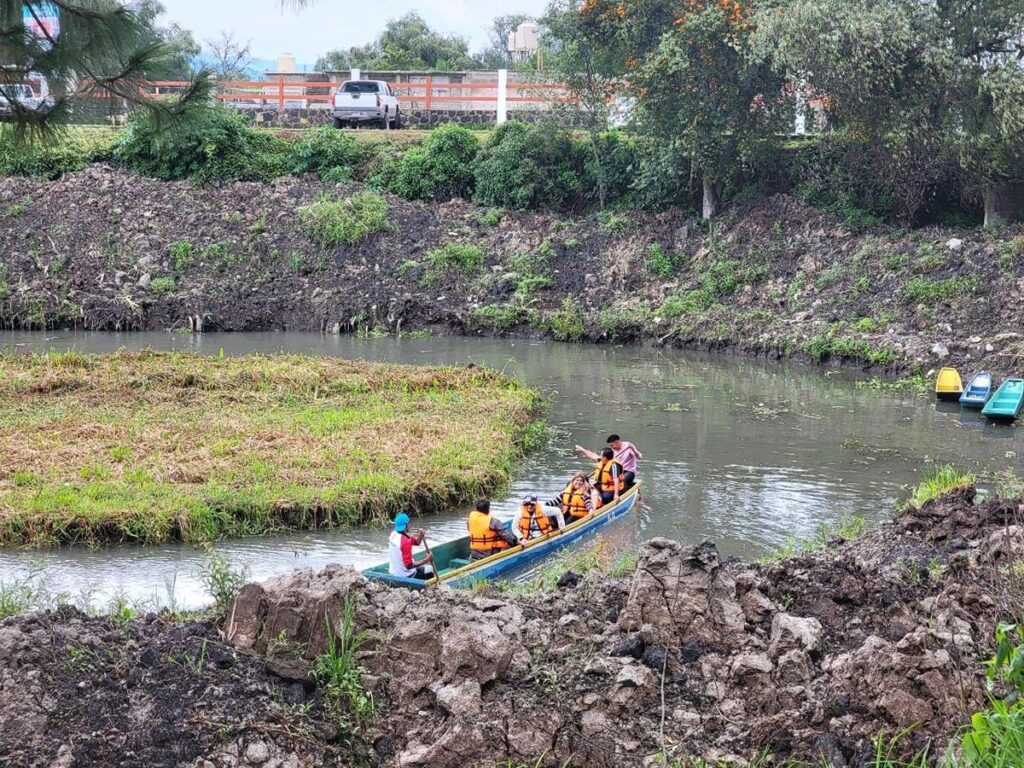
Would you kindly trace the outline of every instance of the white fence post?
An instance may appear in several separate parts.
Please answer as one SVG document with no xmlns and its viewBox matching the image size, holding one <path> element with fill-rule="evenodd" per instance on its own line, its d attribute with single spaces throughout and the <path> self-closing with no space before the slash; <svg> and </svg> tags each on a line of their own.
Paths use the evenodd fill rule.
<svg viewBox="0 0 1024 768">
<path fill-rule="evenodd" d="M 507 119 L 507 83 L 508 69 L 498 69 L 497 99 L 497 110 L 496 121 L 499 125 L 505 123 Z"/>
<path fill-rule="evenodd" d="M 358 68 L 352 68 L 350 71 L 350 80 L 357 80 L 361 79 L 361 70 Z"/>
</svg>

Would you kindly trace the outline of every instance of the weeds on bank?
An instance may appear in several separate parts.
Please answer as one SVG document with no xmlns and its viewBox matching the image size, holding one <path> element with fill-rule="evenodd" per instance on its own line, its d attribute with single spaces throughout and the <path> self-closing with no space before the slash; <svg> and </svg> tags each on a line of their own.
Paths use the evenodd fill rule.
<svg viewBox="0 0 1024 768">
<path fill-rule="evenodd" d="M 907 508 L 920 509 L 924 504 L 950 491 L 973 486 L 977 482 L 974 474 L 960 472 L 950 464 L 935 468 L 924 476 L 922 480 L 913 490 L 910 497 L 904 506 Z"/>
<path fill-rule="evenodd" d="M 298 208 L 299 223 L 313 241 L 324 247 L 336 247 L 342 245 L 353 245 L 372 234 L 389 228 L 387 201 L 381 196 L 372 192 L 361 192 L 340 201 L 325 195 L 312 204 Z"/>
<path fill-rule="evenodd" d="M 618 578 L 629 576 L 635 571 L 638 563 L 638 554 L 632 551 L 616 553 L 606 539 L 599 536 L 591 547 L 581 550 L 565 550 L 542 571 L 527 582 L 482 582 L 471 584 L 470 589 L 480 592 L 494 587 L 503 594 L 512 595 L 530 595 L 539 592 L 550 592 L 555 590 L 561 577 L 569 571 L 581 574 L 597 573 Z"/>
<path fill-rule="evenodd" d="M 219 614 L 226 613 L 230 603 L 247 581 L 246 569 L 234 567 L 230 559 L 214 550 L 210 550 L 208 562 L 202 572 L 202 577 L 205 588 L 214 601 L 214 611 Z"/>
<path fill-rule="evenodd" d="M 482 267 L 484 262 L 484 251 L 476 245 L 464 243 L 452 242 L 431 251 L 427 255 L 427 261 L 428 269 L 423 281 L 425 285 L 431 286 L 444 274 L 460 274 L 464 275 L 474 273 Z"/>
<path fill-rule="evenodd" d="M 323 694 L 326 709 L 330 712 L 344 732 L 360 731 L 371 722 L 375 709 L 372 694 L 363 686 L 363 676 L 367 670 L 359 663 L 358 655 L 366 641 L 366 633 L 356 631 L 354 618 L 356 606 L 353 600 L 346 599 L 340 618 L 340 625 L 337 630 L 332 624 L 330 617 L 326 617 L 327 631 L 327 650 L 315 659 L 312 674 Z"/>
<path fill-rule="evenodd" d="M 813 536 L 801 540 L 792 535 L 787 537 L 786 543 L 759 558 L 758 562 L 763 565 L 769 564 L 804 554 L 808 554 L 823 550 L 833 538 L 840 538 L 844 540 L 854 539 L 862 534 L 868 528 L 868 522 L 865 517 L 857 515 L 844 515 L 834 524 L 821 523 Z"/>
</svg>

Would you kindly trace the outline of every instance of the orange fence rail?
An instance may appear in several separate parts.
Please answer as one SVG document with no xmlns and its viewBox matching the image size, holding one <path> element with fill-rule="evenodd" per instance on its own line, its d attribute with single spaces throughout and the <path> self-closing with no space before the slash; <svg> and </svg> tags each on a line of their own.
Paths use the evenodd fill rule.
<svg viewBox="0 0 1024 768">
<path fill-rule="evenodd" d="M 225 102 L 272 104 L 282 111 L 291 102 L 299 101 L 314 104 L 331 104 L 335 93 L 342 83 L 338 81 L 290 81 L 280 75 L 273 79 L 258 81 L 217 81 L 214 97 Z M 431 111 L 437 103 L 443 105 L 458 103 L 477 105 L 490 104 L 497 110 L 499 82 L 435 82 L 429 74 L 422 82 L 396 82 L 388 83 L 399 99 L 422 103 L 424 111 Z M 507 82 L 506 100 L 507 104 L 533 105 L 540 107 L 577 102 L 561 83 Z M 153 97 L 172 94 L 189 86 L 185 81 L 155 81 L 150 83 L 148 93 Z M 476 96 L 472 91 L 488 90 L 494 93 Z"/>
</svg>

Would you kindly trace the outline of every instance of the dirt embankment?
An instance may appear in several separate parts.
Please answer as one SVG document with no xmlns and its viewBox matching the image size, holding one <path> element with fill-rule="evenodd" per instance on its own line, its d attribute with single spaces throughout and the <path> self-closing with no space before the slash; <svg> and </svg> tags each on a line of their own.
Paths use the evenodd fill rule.
<svg viewBox="0 0 1024 768">
<path fill-rule="evenodd" d="M 854 233 L 836 217 L 784 196 L 738 203 L 710 230 L 679 211 L 657 213 L 627 211 L 570 221 L 544 214 L 491 212 L 462 201 L 430 206 L 389 198 L 391 228 L 354 245 L 322 250 L 303 233 L 295 210 L 324 194 L 345 195 L 355 187 L 335 187 L 311 178 L 282 178 L 271 184 L 237 183 L 219 187 L 153 181 L 99 165 L 54 182 L 5 177 L 0 188 L 0 324 L 15 327 L 72 326 L 96 329 L 290 330 L 399 332 L 408 330 L 552 336 L 556 338 L 722 348 L 775 356 L 793 356 L 903 371 L 951 362 L 1012 373 L 1024 360 L 1024 227 L 988 232 L 935 227 L 910 232 L 882 227 Z M 430 252 L 450 242 L 477 245 L 485 257 L 480 267 L 431 268 Z"/>
<path fill-rule="evenodd" d="M 382 765 L 462 768 L 471 765 L 640 766 L 654 755 L 749 759 L 768 750 L 777 762 L 799 757 L 837 767 L 866 765 L 876 736 L 914 727 L 896 746 L 906 754 L 931 741 L 937 754 L 985 698 L 980 658 L 989 646 L 994 624 L 1020 596 L 1004 593 L 1005 568 L 1024 544 L 1024 500 L 974 503 L 972 490 L 936 500 L 852 542 L 832 541 L 826 550 L 764 567 L 721 561 L 712 543 L 690 548 L 665 540 L 649 541 L 631 578 L 569 577 L 555 593 L 510 598 L 444 590 L 416 593 L 370 585 L 348 568 L 306 571 L 242 589 L 221 629 L 208 622 L 169 623 L 155 616 L 121 625 L 68 610 L 0 621 L 0 763 L 12 766 L 130 765 L 245 766 Z M 336 622 L 346 600 L 357 601 L 356 625 L 368 635 L 361 657 L 378 712 L 363 741 L 351 743 L 308 676 L 312 660 L 326 648 L 326 615 Z"/>
</svg>

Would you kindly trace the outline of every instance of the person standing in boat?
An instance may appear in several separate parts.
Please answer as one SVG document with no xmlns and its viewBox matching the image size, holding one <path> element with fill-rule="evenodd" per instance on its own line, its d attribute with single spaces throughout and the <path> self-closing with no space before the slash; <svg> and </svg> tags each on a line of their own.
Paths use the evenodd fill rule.
<svg viewBox="0 0 1024 768">
<path fill-rule="evenodd" d="M 422 528 L 412 537 L 407 530 L 411 521 L 407 513 L 401 513 L 395 517 L 394 528 L 389 538 L 389 571 L 391 575 L 424 580 L 433 577 L 433 555 L 429 552 L 419 559 L 413 557 L 413 546 L 423 546 L 426 533 Z"/>
<path fill-rule="evenodd" d="M 638 460 L 643 458 L 642 454 L 633 443 L 621 439 L 619 435 L 613 434 L 607 437 L 607 446 L 612 449 L 615 459 L 621 464 L 623 471 L 623 484 L 622 491 L 629 490 L 635 483 Z M 594 461 L 599 461 L 601 457 L 597 454 L 577 444 L 574 449 L 579 453 Z"/>
<path fill-rule="evenodd" d="M 471 559 L 475 560 L 484 558 L 502 551 L 518 543 L 526 546 L 526 538 L 518 537 L 500 520 L 490 514 L 490 501 L 482 500 L 476 503 L 475 509 L 470 512 L 467 522 L 469 533 Z"/>
</svg>

